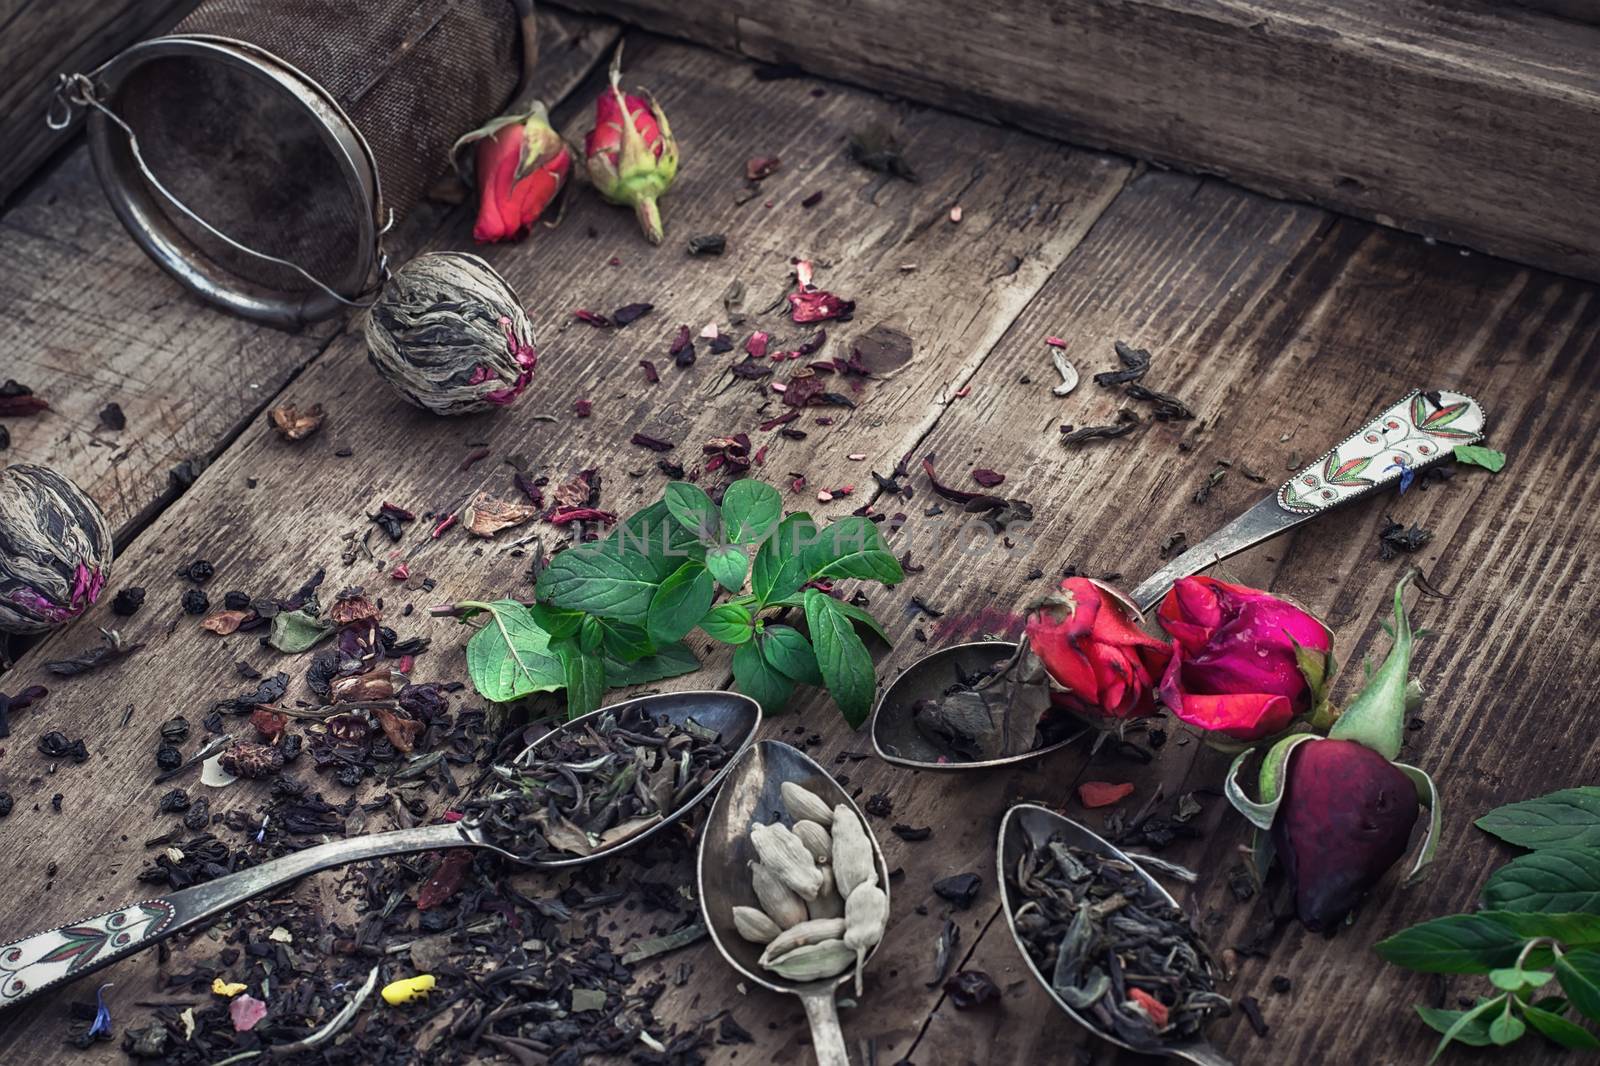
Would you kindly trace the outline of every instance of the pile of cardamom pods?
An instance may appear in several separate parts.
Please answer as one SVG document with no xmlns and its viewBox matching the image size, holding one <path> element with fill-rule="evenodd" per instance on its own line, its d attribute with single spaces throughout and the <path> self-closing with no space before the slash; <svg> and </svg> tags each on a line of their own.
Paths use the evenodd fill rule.
<svg viewBox="0 0 1600 1066">
<path fill-rule="evenodd" d="M 856 995 L 862 992 L 862 969 L 867 952 L 883 938 L 888 918 L 888 896 L 879 881 L 875 850 L 862 819 L 845 803 L 831 808 L 816 794 L 790 781 L 781 785 L 781 796 L 793 823 L 755 824 L 748 835 L 759 860 L 750 862 L 753 889 L 760 907 L 734 906 L 732 915 L 738 933 L 751 942 L 765 945 L 759 964 L 787 980 L 806 982 L 827 979 L 846 972 L 854 961 Z"/>
</svg>

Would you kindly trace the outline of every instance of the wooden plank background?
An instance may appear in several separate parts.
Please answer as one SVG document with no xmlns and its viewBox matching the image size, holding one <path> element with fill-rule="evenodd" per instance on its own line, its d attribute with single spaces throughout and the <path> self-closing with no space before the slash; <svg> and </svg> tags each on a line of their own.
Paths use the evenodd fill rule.
<svg viewBox="0 0 1600 1066">
<path fill-rule="evenodd" d="M 1383 654 L 1382 607 L 1402 564 L 1378 561 L 1375 532 L 1387 514 L 1436 530 L 1418 561 L 1452 598 L 1419 603 L 1416 619 L 1440 635 L 1420 645 L 1416 672 L 1433 694 L 1407 756 L 1438 774 L 1450 806 L 1437 876 L 1411 891 L 1390 884 L 1332 941 L 1286 930 L 1265 960 L 1245 960 L 1228 993 L 1259 996 L 1272 1031 L 1263 1041 L 1236 1015 L 1211 1033 L 1233 1061 L 1417 1061 L 1432 1042 L 1408 1007 L 1433 995 L 1429 981 L 1382 965 L 1369 944 L 1406 923 L 1470 905 L 1486 872 L 1506 855 L 1469 823 L 1489 805 L 1600 777 L 1600 753 L 1582 738 L 1589 694 L 1580 664 L 1600 653 L 1600 583 L 1588 549 L 1600 538 L 1593 437 L 1583 426 L 1600 377 L 1600 289 L 1196 177 L 1147 171 L 1121 159 L 812 79 L 757 81 L 748 66 L 702 49 L 638 35 L 628 45 L 629 80 L 656 91 L 684 146 L 684 174 L 666 201 L 668 242 L 647 247 L 628 212 L 579 195 L 561 226 L 484 252 L 525 298 L 541 343 L 534 391 L 508 412 L 442 421 L 411 410 L 376 383 L 358 334 L 331 326 L 322 338 L 253 333 L 190 300 L 110 228 L 51 243 L 80 160 L 71 159 L 0 225 L 0 236 L 55 257 L 53 288 L 33 306 L 89 307 L 85 278 L 150 311 L 132 336 L 228 337 L 276 362 L 258 397 L 233 396 L 226 354 L 192 346 L 214 369 L 191 377 L 175 426 L 214 406 L 235 412 L 196 440 L 216 457 L 191 488 L 132 526 L 111 584 L 146 586 L 148 606 L 122 629 L 148 649 L 99 675 L 54 683 L 48 701 L 16 716 L 0 774 L 18 807 L 1 825 L 21 891 L 0 899 L 0 936 L 86 915 L 139 893 L 140 841 L 170 826 L 156 817 L 150 750 L 158 723 L 232 693 L 232 661 L 301 674 L 246 635 L 219 639 L 179 612 L 175 566 L 200 555 L 218 566 L 210 589 L 291 587 L 325 564 L 330 588 L 367 583 L 399 606 L 529 590 L 510 541 L 429 540 L 418 522 L 395 552 L 345 565 L 340 555 L 382 499 L 424 512 L 454 506 L 476 488 L 509 495 L 509 454 L 556 480 L 598 466 L 609 510 L 630 511 L 660 493 L 655 455 L 624 443 L 636 428 L 678 443 L 672 457 L 693 467 L 705 437 L 746 430 L 770 448 L 762 476 L 783 486 L 790 470 L 811 481 L 788 505 L 836 517 L 876 497 L 869 472 L 933 452 L 950 482 L 992 466 L 1038 514 L 1026 537 L 968 556 L 917 519 L 934 497 L 919 474 L 913 502 L 875 501 L 913 516 L 894 544 L 927 569 L 871 600 L 896 641 L 877 666 L 885 680 L 933 646 L 1004 626 L 1013 607 L 1068 565 L 1142 578 L 1169 532 L 1197 538 L 1266 491 L 1232 472 L 1201 507 L 1189 498 L 1222 457 L 1279 479 L 1411 386 L 1460 388 L 1482 399 L 1510 466 L 1328 516 L 1228 564 L 1231 575 L 1294 595 L 1335 625 L 1344 664 Z M 765 736 L 821 735 L 813 754 L 868 794 L 887 791 L 895 812 L 873 824 L 897 878 L 890 932 L 844 1029 L 885 1063 L 1020 1063 L 1061 1060 L 1092 1042 L 1054 1011 L 1024 971 L 996 913 L 993 838 L 1008 804 L 1033 798 L 1081 816 L 1072 788 L 1082 778 L 1134 780 L 1135 800 L 1217 787 L 1225 760 L 1177 730 L 1150 767 L 1071 749 L 1014 770 L 945 777 L 835 757 L 868 748 L 815 693 L 763 727 Z M 859 302 L 853 322 L 829 325 L 828 355 L 880 324 L 912 337 L 913 362 L 857 396 L 858 408 L 807 412 L 804 441 L 755 431 L 779 403 L 725 372 L 736 353 L 674 368 L 665 350 L 679 323 L 728 322 L 720 300 L 731 280 L 746 284 L 749 324 L 791 339 L 810 332 L 765 309 L 784 290 L 794 257 L 812 258 L 821 284 Z M 729 1007 L 758 1046 L 711 1049 L 712 1062 L 809 1062 L 807 1029 L 794 1000 L 741 988 L 705 943 L 637 967 L 640 982 L 693 970 L 659 1002 L 657 1015 L 681 1028 Z M 1113 364 L 1117 338 L 1152 350 L 1151 385 L 1183 395 L 1203 421 L 1154 425 L 1130 437 L 1063 452 L 1057 426 L 1107 420 L 1118 400 L 1086 379 Z M 1203 872 L 1189 898 L 1218 947 L 1238 943 L 1262 914 L 1232 902 L 1226 879 L 1247 834 L 1219 795 L 1202 794 L 1204 836 L 1166 854 Z M 11 342 L 55 399 L 73 379 L 102 396 L 154 420 L 160 404 L 100 367 L 110 348 L 52 343 L 69 310 L 18 330 Z M 58 1040 L 78 985 L 5 1017 L 0 1062 L 121 1062 L 112 1044 L 79 1053 Z M 582 134 L 612 29 L 564 18 L 551 24 L 571 64 L 549 91 L 566 133 Z M 117 964 L 118 1026 L 144 1024 L 134 1002 L 217 950 L 204 932 Z M 962 965 L 989 971 L 1005 991 L 1001 1003 L 962 1013 L 928 987 L 935 939 L 947 916 L 961 927 Z M 896 130 L 922 181 L 889 182 L 844 158 L 847 135 L 877 123 Z M 86 452 L 16 419 L 8 459 L 55 462 L 114 500 Z M 403 627 L 436 639 L 415 672 L 420 681 L 464 677 L 459 628 L 415 615 Z M 44 680 L 41 661 L 86 644 L 111 617 L 105 605 L 26 656 L 6 686 Z M 279 400 L 328 407 L 322 434 L 286 445 L 254 413 Z M 88 738 L 92 760 L 45 777 L 32 741 L 50 727 Z M 472 212 L 458 207 L 417 222 L 410 247 L 469 247 Z M 1069 398 L 1054 398 L 1045 335 L 1063 336 L 1086 381 Z M 572 320 L 574 307 L 608 310 L 641 299 L 657 309 L 625 330 L 598 331 Z M 978 904 L 956 913 L 928 890 L 934 879 L 967 870 L 985 878 Z M 293 894 L 338 916 L 348 870 L 309 877 Z M 655 918 L 616 908 L 593 915 L 616 945 L 651 931 Z M 771 153 L 784 165 L 742 204 L 744 159 Z M 245 782 L 211 795 L 215 810 L 256 810 L 265 789 Z M 439 587 L 408 594 L 379 573 L 401 557 Z M 701 645 L 707 666 L 677 687 L 727 685 L 727 656 Z M 684 240 L 708 231 L 728 234 L 724 257 L 688 258 Z M 148 440 L 142 491 L 179 450 Z M 588 877 L 620 886 L 641 872 L 630 860 L 595 868 Z M 909 844 L 887 831 L 891 822 L 934 826 L 933 840 Z M 547 896 L 568 882 L 527 875 L 516 887 Z M 855 495 L 819 506 L 813 491 L 847 484 Z M 1558 1062 L 1547 1047 L 1529 1042 L 1518 1061 Z M 659 386 L 644 383 L 639 358 L 662 367 Z M 1276 974 L 1294 978 L 1289 996 L 1266 992 Z M 592 418 L 571 415 L 576 398 L 592 400 Z M 0 285 L 26 285 L 8 265 Z M 347 790 L 316 780 L 334 802 Z"/>
<path fill-rule="evenodd" d="M 976 10 L 961 0 L 930 0 L 909 9 L 897 0 L 683 3 L 672 0 L 564 0 L 571 5 L 765 61 L 797 64 L 808 71 L 1180 168 L 1219 175 L 1266 194 L 1300 200 L 1568 274 L 1600 280 L 1600 223 L 1575 207 L 1600 196 L 1600 28 L 1524 7 L 1485 0 L 1099 0 L 1071 4 L 1028 0 Z"/>
</svg>

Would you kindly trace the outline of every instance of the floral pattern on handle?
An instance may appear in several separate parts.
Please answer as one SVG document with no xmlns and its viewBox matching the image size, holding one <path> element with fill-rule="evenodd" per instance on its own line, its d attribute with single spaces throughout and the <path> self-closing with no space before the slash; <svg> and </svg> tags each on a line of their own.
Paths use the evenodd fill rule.
<svg viewBox="0 0 1600 1066">
<path fill-rule="evenodd" d="M 142 940 L 155 937 L 171 923 L 176 912 L 172 902 L 155 898 L 103 914 L 82 923 L 34 935 L 0 947 L 0 1005 L 34 990 L 71 977 L 100 961 L 104 953 L 119 952 Z"/>
<path fill-rule="evenodd" d="M 1417 389 L 1280 487 L 1277 498 L 1282 508 L 1307 515 L 1335 506 L 1369 490 L 1399 480 L 1407 470 L 1416 471 L 1449 455 L 1454 447 L 1480 440 L 1486 415 L 1474 399 L 1463 394 L 1442 390 L 1425 393 Z"/>
</svg>

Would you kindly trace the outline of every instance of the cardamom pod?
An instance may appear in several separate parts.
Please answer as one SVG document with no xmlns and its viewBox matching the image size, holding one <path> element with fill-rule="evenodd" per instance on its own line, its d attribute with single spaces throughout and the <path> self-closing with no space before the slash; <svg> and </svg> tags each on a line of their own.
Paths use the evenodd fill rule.
<svg viewBox="0 0 1600 1066">
<path fill-rule="evenodd" d="M 825 865 L 831 862 L 831 836 L 826 828 L 814 821 L 802 819 L 795 822 L 792 827 L 792 831 L 809 850 L 818 865 Z"/>
<path fill-rule="evenodd" d="M 732 912 L 735 928 L 741 937 L 754 943 L 763 944 L 771 942 L 783 932 L 782 928 L 761 909 L 744 906 L 734 906 Z"/>
<path fill-rule="evenodd" d="M 797 820 L 811 820 L 825 827 L 832 824 L 833 814 L 827 803 L 810 790 L 793 782 L 783 782 L 780 787 L 781 797 L 791 816 Z"/>
<path fill-rule="evenodd" d="M 783 931 L 768 943 L 761 956 L 764 963 L 779 957 L 796 948 L 810 944 L 841 938 L 846 931 L 846 919 L 836 918 L 808 920 Z"/>
<path fill-rule="evenodd" d="M 888 915 L 888 896 L 877 884 L 861 884 L 854 889 L 846 900 L 844 941 L 855 953 L 855 987 L 858 998 L 862 993 L 862 972 L 866 951 L 880 942 L 886 930 Z"/>
<path fill-rule="evenodd" d="M 806 901 L 806 907 L 810 919 L 838 918 L 845 914 L 845 900 L 837 893 L 834 883 L 832 868 L 828 865 L 818 866 L 824 877 L 824 885 L 815 901 Z"/>
<path fill-rule="evenodd" d="M 782 928 L 788 928 L 807 920 L 806 903 L 761 863 L 753 861 L 750 865 L 753 889 L 761 910 Z"/>
<path fill-rule="evenodd" d="M 767 969 L 786 979 L 799 982 L 809 982 L 833 977 L 848 970 L 854 958 L 854 951 L 841 940 L 834 939 L 799 947 L 771 961 L 763 961 L 762 965 Z"/>
<path fill-rule="evenodd" d="M 750 829 L 750 840 L 761 862 L 781 881 L 804 900 L 814 900 L 821 890 L 823 881 L 820 871 L 810 851 L 788 827 L 779 823 L 768 825 L 757 824 Z"/>
<path fill-rule="evenodd" d="M 835 807 L 832 831 L 833 870 L 836 891 L 847 901 L 856 887 L 863 884 L 876 884 L 878 875 L 873 845 L 866 829 L 861 820 L 848 805 L 840 804 Z"/>
</svg>

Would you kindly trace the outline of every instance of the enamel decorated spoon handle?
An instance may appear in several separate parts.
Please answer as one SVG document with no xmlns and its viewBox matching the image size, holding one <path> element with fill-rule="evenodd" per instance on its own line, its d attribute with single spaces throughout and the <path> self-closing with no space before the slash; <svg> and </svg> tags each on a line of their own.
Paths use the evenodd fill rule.
<svg viewBox="0 0 1600 1066">
<path fill-rule="evenodd" d="M 1138 586 L 1130 596 L 1143 612 L 1160 600 L 1173 583 L 1285 531 L 1328 510 L 1368 496 L 1450 456 L 1454 448 L 1481 440 L 1486 419 L 1482 407 L 1468 395 L 1444 390 L 1425 392 L 1414 390 L 1287 481 L 1273 493 L 1171 561 Z"/>
<path fill-rule="evenodd" d="M 0 1010 L 102 968 L 170 936 L 220 914 L 242 902 L 317 871 L 351 862 L 398 854 L 480 843 L 454 823 L 385 832 L 318 845 L 194 886 L 132 904 L 0 946 Z"/>
</svg>

